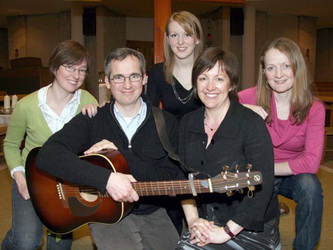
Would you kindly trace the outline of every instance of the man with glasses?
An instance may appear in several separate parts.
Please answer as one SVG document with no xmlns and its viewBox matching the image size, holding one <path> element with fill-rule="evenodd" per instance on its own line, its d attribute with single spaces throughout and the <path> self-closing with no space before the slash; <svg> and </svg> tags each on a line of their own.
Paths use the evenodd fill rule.
<svg viewBox="0 0 333 250">
<path fill-rule="evenodd" d="M 170 159 L 161 142 L 157 131 L 151 105 L 141 96 L 143 87 L 146 83 L 145 60 L 140 52 L 127 48 L 119 48 L 110 53 L 105 60 L 105 81 L 112 94 L 112 101 L 99 109 L 97 114 L 92 118 L 82 115 L 78 115 L 65 127 L 58 133 L 50 138 L 44 145 L 37 158 L 37 167 L 59 178 L 75 183 L 94 187 L 103 192 L 107 191 L 114 200 L 120 202 L 136 202 L 133 211 L 118 223 L 113 225 L 92 223 L 90 227 L 94 241 L 98 249 L 174 249 L 178 239 L 178 234 L 166 212 L 160 205 L 159 197 L 139 197 L 130 183 L 137 181 L 150 181 L 173 180 L 182 175 L 178 166 Z M 131 174 L 124 174 L 100 167 L 86 161 L 80 160 L 77 154 L 83 151 L 87 154 L 110 148 L 118 149 L 127 161 Z M 178 142 L 178 135 L 177 122 L 173 116 L 162 111 L 165 119 L 167 134 L 172 144 L 176 146 Z"/>
</svg>

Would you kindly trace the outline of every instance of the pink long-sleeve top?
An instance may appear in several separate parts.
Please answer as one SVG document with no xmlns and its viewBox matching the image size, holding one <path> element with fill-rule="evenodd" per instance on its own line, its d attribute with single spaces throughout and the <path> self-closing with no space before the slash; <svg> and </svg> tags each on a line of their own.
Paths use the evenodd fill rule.
<svg viewBox="0 0 333 250">
<path fill-rule="evenodd" d="M 274 95 L 272 95 L 271 104 L 271 124 L 266 123 L 266 126 L 271 136 L 274 148 L 274 155 L 275 163 L 288 162 L 293 174 L 308 173 L 316 173 L 320 165 L 323 151 L 325 128 L 325 108 L 322 102 L 316 99 L 314 101 L 306 119 L 305 119 L 301 125 L 292 124 L 290 120 L 282 120 L 278 119 Z M 256 86 L 239 92 L 239 103 L 246 104 L 256 105 Z"/>
</svg>

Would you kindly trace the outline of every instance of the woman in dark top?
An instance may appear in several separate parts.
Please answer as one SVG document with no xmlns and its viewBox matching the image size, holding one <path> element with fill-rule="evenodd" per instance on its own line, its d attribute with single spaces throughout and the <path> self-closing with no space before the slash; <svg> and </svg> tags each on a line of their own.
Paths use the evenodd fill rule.
<svg viewBox="0 0 333 250">
<path fill-rule="evenodd" d="M 218 48 L 209 48 L 196 60 L 193 69 L 192 79 L 195 92 L 201 100 L 204 106 L 184 116 L 180 124 L 180 142 L 179 149 L 182 162 L 199 172 L 209 176 L 215 176 L 224 170 L 224 166 L 229 166 L 228 171 L 235 172 L 238 164 L 241 172 L 247 171 L 246 166 L 251 163 L 253 170 L 262 172 L 263 183 L 256 187 L 252 198 L 249 194 L 247 189 L 242 192 L 235 192 L 231 197 L 224 194 L 202 194 L 193 199 L 182 200 L 182 204 L 189 228 L 182 236 L 177 249 L 281 249 L 279 238 L 277 197 L 273 195 L 274 171 L 273 148 L 269 134 L 261 117 L 252 111 L 245 108 L 237 102 L 237 85 L 239 73 L 238 61 L 232 53 L 225 52 Z"/>
<path fill-rule="evenodd" d="M 185 11 L 172 13 L 166 25 L 164 40 L 164 53 L 165 61 L 154 65 L 150 70 L 148 77 L 147 90 L 147 95 L 154 106 L 162 106 L 163 109 L 176 116 L 179 122 L 183 115 L 198 108 L 202 105 L 199 99 L 194 98 L 194 94 L 192 84 L 191 77 L 194 60 L 202 52 L 203 44 L 203 34 L 200 22 L 196 16 L 189 12 Z M 168 198 L 165 201 L 167 211 L 180 235 L 183 228 L 183 213 L 178 198 Z"/>
<path fill-rule="evenodd" d="M 179 120 L 183 115 L 200 107 L 201 105 L 200 101 L 194 98 L 191 77 L 192 68 L 195 58 L 202 52 L 203 44 L 203 34 L 200 22 L 196 16 L 186 11 L 180 11 L 172 14 L 167 23 L 165 31 L 164 44 L 164 50 L 165 62 L 159 63 L 154 65 L 149 72 L 147 88 L 147 95 L 153 105 L 157 106 L 161 103 L 164 109 L 176 116 Z"/>
</svg>

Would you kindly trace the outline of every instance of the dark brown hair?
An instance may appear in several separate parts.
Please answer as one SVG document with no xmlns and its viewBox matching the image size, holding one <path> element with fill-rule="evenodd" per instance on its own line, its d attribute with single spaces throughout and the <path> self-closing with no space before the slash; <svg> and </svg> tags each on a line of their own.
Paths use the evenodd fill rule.
<svg viewBox="0 0 333 250">
<path fill-rule="evenodd" d="M 60 67 L 61 65 L 65 64 L 74 65 L 79 64 L 86 60 L 87 64 L 87 72 L 89 72 L 90 64 L 90 56 L 87 50 L 84 46 L 77 42 L 72 40 L 68 40 L 58 44 L 53 50 L 53 51 L 49 60 L 49 65 L 51 76 L 51 78 L 52 82 L 55 78 L 56 72 Z"/>
<path fill-rule="evenodd" d="M 195 92 L 197 92 L 197 80 L 198 76 L 204 72 L 204 71 L 212 69 L 218 62 L 221 70 L 225 72 L 228 76 L 230 80 L 230 87 L 233 89 L 229 93 L 229 97 L 238 100 L 237 90 L 239 78 L 239 65 L 237 59 L 233 53 L 225 51 L 217 47 L 210 47 L 205 50 L 196 60 L 193 67 L 192 74 L 192 81 L 193 87 Z"/>
<path fill-rule="evenodd" d="M 142 53 L 136 50 L 129 48 L 123 47 L 125 48 L 118 48 L 110 52 L 106 58 L 104 62 L 105 75 L 109 77 L 110 79 L 111 71 L 111 64 L 113 60 L 116 60 L 121 61 L 128 57 L 128 56 L 135 57 L 139 60 L 141 73 L 143 75 L 145 72 L 146 74 L 146 62 L 144 57 Z"/>
</svg>

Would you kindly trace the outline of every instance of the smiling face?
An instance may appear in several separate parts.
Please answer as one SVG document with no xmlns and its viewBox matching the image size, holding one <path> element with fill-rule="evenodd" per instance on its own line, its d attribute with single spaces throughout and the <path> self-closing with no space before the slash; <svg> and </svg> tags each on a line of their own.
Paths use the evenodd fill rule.
<svg viewBox="0 0 333 250">
<path fill-rule="evenodd" d="M 116 104 L 122 107 L 134 107 L 140 104 L 140 100 L 139 98 L 142 92 L 144 85 L 146 81 L 146 75 L 142 75 L 139 59 L 137 57 L 129 55 L 122 60 L 112 60 L 110 64 L 110 76 L 105 78 L 107 88 L 111 90 L 112 95 L 114 98 Z M 114 77 L 118 77 L 120 76 L 126 77 L 124 82 L 120 83 L 117 83 L 112 80 Z M 129 77 L 134 75 L 138 75 L 142 76 L 139 81 L 130 81 Z"/>
<path fill-rule="evenodd" d="M 265 66 L 264 71 L 269 85 L 273 91 L 279 94 L 282 93 L 290 93 L 293 86 L 295 77 L 292 68 L 289 58 L 285 54 L 274 48 L 272 48 L 266 52 L 264 60 Z"/>
<path fill-rule="evenodd" d="M 197 76 L 197 93 L 200 99 L 203 103 L 207 109 L 218 109 L 227 105 L 230 101 L 228 95 L 232 88 L 229 77 L 223 69 L 222 71 L 220 64 L 216 63 L 214 67 L 206 70 Z"/>
<path fill-rule="evenodd" d="M 168 26 L 168 32 L 167 41 L 171 49 L 175 56 L 179 59 L 184 59 L 188 58 L 192 56 L 193 58 L 194 54 L 195 48 L 199 41 L 197 38 L 190 35 L 175 21 L 172 21 Z"/>
<path fill-rule="evenodd" d="M 58 84 L 62 89 L 69 93 L 72 93 L 79 89 L 81 85 L 82 85 L 84 81 L 86 76 L 81 74 L 79 74 L 79 70 L 86 70 L 87 68 L 87 63 L 84 59 L 81 63 L 73 65 L 65 64 L 65 65 L 64 67 L 62 64 L 57 70 L 55 74 L 54 84 Z M 67 71 L 65 66 L 67 66 L 71 66 L 76 69 L 78 69 L 73 72 L 69 72 L 68 69 Z"/>
</svg>

